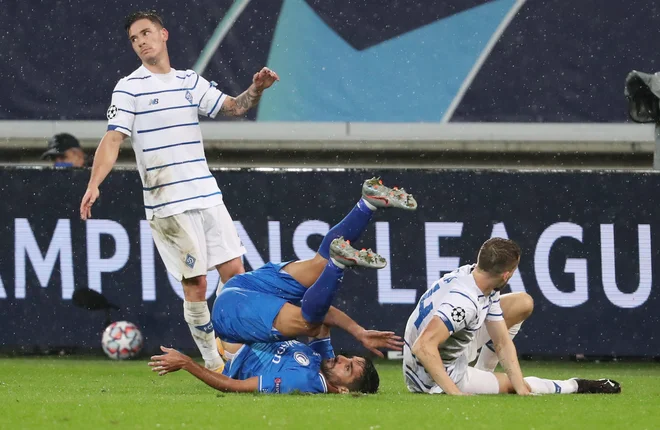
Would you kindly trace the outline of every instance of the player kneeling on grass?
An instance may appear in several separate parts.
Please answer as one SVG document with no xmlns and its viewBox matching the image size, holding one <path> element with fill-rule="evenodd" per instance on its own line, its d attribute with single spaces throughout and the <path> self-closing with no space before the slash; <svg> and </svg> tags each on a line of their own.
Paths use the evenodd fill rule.
<svg viewBox="0 0 660 430">
<path fill-rule="evenodd" d="M 620 384 L 610 379 L 588 380 L 575 378 L 567 380 L 550 380 L 533 377 L 523 378 L 512 337 L 516 334 L 522 322 L 531 312 L 533 304 L 530 297 L 525 294 L 511 294 L 500 296 L 499 292 L 508 282 L 518 267 L 521 252 L 519 246 L 510 239 L 492 238 L 485 242 L 480 249 L 476 265 L 463 266 L 442 277 L 422 296 L 406 326 L 403 371 L 408 391 L 430 393 L 445 393 L 454 395 L 479 394 L 516 393 L 522 395 L 560 393 L 621 393 Z M 484 345 L 476 367 L 469 367 L 468 363 L 476 357 L 476 349 Z M 507 373 L 492 373 L 497 363 L 495 356 Z"/>
<path fill-rule="evenodd" d="M 370 360 L 360 357 L 335 356 L 330 342 L 328 326 L 342 328 L 361 341 L 364 346 L 382 357 L 377 348 L 400 350 L 400 338 L 389 332 L 365 330 L 344 313 L 330 305 L 340 285 L 345 267 L 383 268 L 387 264 L 383 258 L 370 250 L 356 250 L 349 243 L 358 239 L 366 228 L 375 210 L 390 207 L 413 210 L 418 206 L 415 200 L 403 190 L 388 188 L 375 178 L 363 183 L 362 197 L 350 213 L 326 235 L 315 257 L 308 260 L 266 265 L 256 271 L 233 277 L 220 292 L 213 309 L 212 320 L 216 333 L 222 341 L 228 361 L 222 375 L 206 370 L 178 352 L 164 348 L 168 354 L 153 357 L 152 369 L 162 375 L 183 368 L 214 388 L 225 391 L 258 391 L 276 393 L 287 393 L 296 390 L 309 393 L 344 392 L 354 391 L 368 393 L 377 392 L 379 380 L 378 375 Z M 300 336 L 316 338 L 308 346 L 292 339 Z"/>
</svg>

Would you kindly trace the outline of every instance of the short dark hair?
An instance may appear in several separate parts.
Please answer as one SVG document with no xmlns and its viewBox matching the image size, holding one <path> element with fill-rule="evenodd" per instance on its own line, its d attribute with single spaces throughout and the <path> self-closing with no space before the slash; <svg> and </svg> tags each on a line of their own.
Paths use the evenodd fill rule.
<svg viewBox="0 0 660 430">
<path fill-rule="evenodd" d="M 348 387 L 351 392 L 360 392 L 366 394 L 373 394 L 377 392 L 379 387 L 379 375 L 371 359 L 364 357 L 364 363 L 362 375 L 358 378 Z"/>
<path fill-rule="evenodd" d="M 144 19 L 148 19 L 153 23 L 159 25 L 160 27 L 164 27 L 163 20 L 161 16 L 154 10 L 148 11 L 137 11 L 132 13 L 126 17 L 124 27 L 126 32 L 128 32 L 132 24 L 139 20 Z"/>
<path fill-rule="evenodd" d="M 477 267 L 484 272 L 491 274 L 499 274 L 513 269 L 518 262 L 521 255 L 521 250 L 518 244 L 512 240 L 495 237 L 484 242 L 480 249 L 477 263 Z"/>
</svg>

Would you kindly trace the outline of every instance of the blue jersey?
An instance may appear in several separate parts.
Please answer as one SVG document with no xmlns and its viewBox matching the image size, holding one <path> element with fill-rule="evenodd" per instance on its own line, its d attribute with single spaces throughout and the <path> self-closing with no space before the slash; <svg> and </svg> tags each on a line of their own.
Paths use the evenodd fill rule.
<svg viewBox="0 0 660 430">
<path fill-rule="evenodd" d="M 233 379 L 243 380 L 259 376 L 259 391 L 266 393 L 289 393 L 296 390 L 307 393 L 324 393 L 328 392 L 326 381 L 320 370 L 322 360 L 334 356 L 328 339 L 314 342 L 309 346 L 294 340 L 269 343 L 255 343 L 251 345 L 244 345 L 238 352 L 231 361 L 227 361 L 223 374 Z"/>
</svg>

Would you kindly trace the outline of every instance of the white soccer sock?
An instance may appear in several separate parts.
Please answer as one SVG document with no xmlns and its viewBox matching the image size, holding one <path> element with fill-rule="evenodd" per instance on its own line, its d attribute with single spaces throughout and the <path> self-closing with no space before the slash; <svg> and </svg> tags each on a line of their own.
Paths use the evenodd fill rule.
<svg viewBox="0 0 660 430">
<path fill-rule="evenodd" d="M 364 198 L 361 199 L 363 202 L 370 210 L 374 211 L 378 210 L 376 209 L 378 208 L 369 202 Z"/>
<path fill-rule="evenodd" d="M 221 279 L 219 279 L 217 288 L 216 289 L 216 297 L 219 296 L 224 286 L 224 284 Z"/>
<path fill-rule="evenodd" d="M 571 394 L 577 392 L 578 387 L 576 381 L 572 379 L 566 380 L 549 380 L 536 377 L 525 377 L 524 380 L 530 387 L 532 392 L 536 394 Z"/>
<path fill-rule="evenodd" d="M 497 356 L 492 347 L 492 343 L 490 340 L 487 344 L 482 347 L 478 360 L 475 366 L 476 369 L 478 369 L 490 372 L 494 371 L 499 361 Z M 515 337 L 519 331 L 522 323 L 518 323 L 509 328 L 509 335 L 512 340 Z"/>
<path fill-rule="evenodd" d="M 213 370 L 217 369 L 223 365 L 223 361 L 219 354 L 215 340 L 215 337 L 210 314 L 206 301 L 200 302 L 194 302 L 184 301 L 184 318 L 188 325 L 194 340 L 205 362 L 206 367 Z"/>
<path fill-rule="evenodd" d="M 334 265 L 340 269 L 345 269 L 346 266 L 343 264 L 339 262 L 335 259 L 331 257 L 331 261 L 332 261 Z"/>
</svg>

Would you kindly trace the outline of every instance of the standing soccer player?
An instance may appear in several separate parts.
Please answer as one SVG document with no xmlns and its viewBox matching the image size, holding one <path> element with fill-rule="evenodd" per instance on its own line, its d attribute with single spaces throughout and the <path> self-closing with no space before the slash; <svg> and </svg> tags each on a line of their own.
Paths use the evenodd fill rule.
<svg viewBox="0 0 660 430">
<path fill-rule="evenodd" d="M 123 140 L 130 135 L 142 183 L 145 208 L 157 249 L 168 271 L 182 283 L 184 292 L 184 317 L 208 368 L 214 370 L 222 368 L 223 362 L 217 350 L 206 297 L 207 285 L 206 272 L 215 266 L 223 283 L 236 274 L 245 273 L 241 258 L 245 251 L 222 198 L 222 194 L 207 165 L 198 115 L 214 118 L 219 113 L 232 116 L 241 116 L 258 104 L 263 92 L 279 79 L 275 72 L 264 68 L 253 76 L 253 84 L 237 98 L 226 95 L 192 70 L 171 69 L 167 46 L 169 35 L 160 16 L 153 12 L 135 12 L 128 17 L 125 26 L 131 44 L 143 65 L 118 82 L 113 92 L 111 104 L 107 112 L 108 128 L 96 151 L 91 176 L 80 206 L 81 219 L 91 218 L 91 207 L 99 196 L 99 187 L 113 167 Z"/>
</svg>

